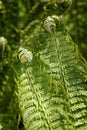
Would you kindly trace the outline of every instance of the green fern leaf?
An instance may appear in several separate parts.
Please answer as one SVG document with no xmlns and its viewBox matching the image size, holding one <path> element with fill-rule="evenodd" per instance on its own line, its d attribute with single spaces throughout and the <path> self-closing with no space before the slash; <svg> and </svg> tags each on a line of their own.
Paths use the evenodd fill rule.
<svg viewBox="0 0 87 130">
<path fill-rule="evenodd" d="M 66 94 L 65 97 L 69 104 L 69 108 L 66 109 L 69 109 L 69 116 L 73 117 L 71 119 L 74 125 L 74 129 L 77 130 L 83 129 L 87 129 L 87 63 L 83 59 L 81 55 L 78 50 L 78 48 L 72 40 L 71 38 L 65 29 L 63 25 L 61 25 L 56 28 L 56 25 L 55 28 L 54 32 L 53 30 L 53 24 L 51 19 L 48 23 L 47 27 L 49 28 L 53 31 L 49 32 L 49 29 L 48 31 L 49 35 L 45 42 L 47 42 L 47 46 L 45 50 L 41 52 L 41 58 L 45 60 L 49 65 L 51 69 L 51 74 L 54 80 L 56 80 L 56 81 L 59 86 L 59 82 L 62 84 Z M 56 24 L 59 25 L 59 23 Z M 49 24 L 49 27 L 48 26 Z"/>
<path fill-rule="evenodd" d="M 18 74 L 18 78 L 16 82 L 18 86 L 18 93 L 19 105 L 23 119 L 26 130 L 60 130 L 86 130 L 87 128 L 87 87 L 87 65 L 86 61 L 82 57 L 78 50 L 78 48 L 72 40 L 62 24 L 59 21 L 56 23 L 53 22 L 57 21 L 56 17 L 52 17 L 51 23 L 52 22 L 54 23 L 52 24 L 51 24 L 49 19 L 48 25 L 44 25 L 47 27 L 46 31 L 43 27 L 42 29 L 42 23 L 39 22 L 39 20 L 35 22 L 36 21 L 33 22 L 31 27 L 26 27 L 23 35 L 24 35 L 22 42 L 25 45 L 29 47 L 33 54 L 33 58 L 30 63 L 29 61 L 31 60 L 24 60 L 24 63 L 20 63 L 20 60 L 18 63 L 19 67 Z M 36 27 L 31 29 L 31 28 L 35 23 Z M 30 58 L 26 55 L 25 53 L 25 57 Z"/>
<path fill-rule="evenodd" d="M 26 130 L 65 130 L 63 129 L 71 130 L 72 125 L 71 127 L 69 124 L 71 124 L 71 123 L 65 110 L 67 108 L 64 108 L 65 104 L 67 104 L 65 100 L 64 100 L 59 96 L 63 96 L 60 90 L 60 95 L 58 95 L 50 90 L 52 90 L 52 77 L 46 72 L 49 71 L 50 71 L 49 66 L 44 63 L 40 58 L 39 56 L 37 57 L 38 56 L 34 57 L 33 58 L 31 62 L 27 61 L 23 64 L 22 62 L 21 66 L 20 71 L 17 72 L 19 73 L 18 80 L 16 80 L 18 87 L 18 93 L 19 107 L 21 111 L 21 113 Z"/>
</svg>

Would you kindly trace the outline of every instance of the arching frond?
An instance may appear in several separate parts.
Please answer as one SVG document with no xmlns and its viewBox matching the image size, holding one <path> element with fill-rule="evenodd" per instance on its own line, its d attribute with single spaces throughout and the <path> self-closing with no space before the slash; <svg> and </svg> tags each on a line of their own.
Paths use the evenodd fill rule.
<svg viewBox="0 0 87 130">
<path fill-rule="evenodd" d="M 20 63 L 20 68 L 18 72 L 18 80 L 16 81 L 18 86 L 18 95 L 21 113 L 24 121 L 25 127 L 28 130 L 40 129 L 61 130 L 76 130 L 87 129 L 87 87 L 87 64 L 85 60 L 84 60 L 79 52 L 78 48 L 72 40 L 62 24 L 58 21 L 58 23 L 53 23 L 60 19 L 56 19 L 56 17 L 53 17 L 46 20 L 49 20 L 45 22 L 45 28 L 47 25 L 47 27 L 46 31 L 38 26 L 34 30 L 34 34 L 30 33 L 29 42 L 29 49 L 30 47 L 33 54 L 33 56 L 32 60 L 26 60 L 24 64 Z M 23 43 L 27 43 L 26 38 L 25 38 Z M 25 58 L 29 58 L 26 53 L 25 54 Z M 36 34 L 37 31 L 39 35 Z M 40 24 L 41 26 L 42 28 L 42 24 Z M 52 28 L 50 28 L 51 26 L 52 24 Z M 19 57 L 22 56 L 21 54 Z M 56 26 L 53 25 L 56 24 Z"/>
<path fill-rule="evenodd" d="M 52 78 L 47 72 L 49 71 L 50 72 L 49 66 L 44 63 L 39 57 L 34 57 L 31 62 L 27 62 L 27 63 L 21 65 L 20 71 L 20 75 L 18 76 L 19 80 L 16 81 L 18 86 L 18 93 L 19 105 L 23 119 L 25 127 L 28 130 L 37 130 L 41 129 L 46 130 L 44 129 L 57 130 L 61 130 L 65 129 L 70 130 L 72 126 L 70 126 L 71 122 L 70 122 L 67 114 L 64 107 L 67 102 L 61 98 L 63 96 L 61 90 L 61 92 L 59 87 L 59 94 L 58 96 L 52 89 L 55 89 L 51 87 L 53 87 Z M 62 84 L 61 86 L 63 87 Z"/>
<path fill-rule="evenodd" d="M 49 36 L 46 41 L 47 42 L 47 46 L 43 53 L 42 54 L 42 59 L 46 60 L 50 67 L 52 72 L 50 73 L 52 76 L 55 81 L 56 79 L 57 84 L 59 84 L 59 82 L 64 85 L 63 86 L 64 89 L 66 93 L 65 97 L 69 104 L 69 115 L 73 116 L 72 117 L 72 119 L 75 129 L 79 129 L 78 130 L 83 128 L 87 129 L 87 91 L 87 64 L 84 59 L 83 61 L 82 58 L 82 57 L 78 50 L 78 48 L 72 40 L 68 33 L 67 32 L 64 28 L 64 26 L 62 29 L 62 26 L 60 26 L 54 32 L 49 34 Z M 51 27 L 51 22 L 50 25 Z M 60 87 L 59 85 L 58 87 Z"/>
</svg>

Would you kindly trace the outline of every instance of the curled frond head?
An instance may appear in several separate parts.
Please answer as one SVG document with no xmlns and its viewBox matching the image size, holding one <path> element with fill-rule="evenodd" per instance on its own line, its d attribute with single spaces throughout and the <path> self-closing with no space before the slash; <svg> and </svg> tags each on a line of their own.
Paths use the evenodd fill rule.
<svg viewBox="0 0 87 130">
<path fill-rule="evenodd" d="M 59 17 L 55 15 L 51 16 L 48 16 L 44 22 L 44 27 L 47 32 L 52 33 L 56 30 L 57 26 L 61 23 L 61 17 Z"/>
<path fill-rule="evenodd" d="M 40 1 L 44 6 L 44 10 L 49 16 L 51 14 L 60 15 L 66 11 L 70 6 L 72 2 L 72 0 L 40 0 Z"/>
<path fill-rule="evenodd" d="M 22 63 L 31 62 L 33 58 L 32 52 L 27 50 L 28 49 L 26 49 L 22 47 L 19 48 L 18 57 L 21 62 Z"/>
<path fill-rule="evenodd" d="M 55 21 L 52 17 L 48 16 L 44 22 L 44 27 L 46 31 L 50 33 L 54 32 L 55 28 L 56 30 L 56 25 Z"/>
</svg>

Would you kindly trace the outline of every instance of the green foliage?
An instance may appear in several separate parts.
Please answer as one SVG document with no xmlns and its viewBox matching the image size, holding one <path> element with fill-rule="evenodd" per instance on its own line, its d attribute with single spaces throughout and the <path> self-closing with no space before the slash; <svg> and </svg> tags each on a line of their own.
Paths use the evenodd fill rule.
<svg viewBox="0 0 87 130">
<path fill-rule="evenodd" d="M 86 58 L 86 56 L 82 48 L 86 45 L 86 32 L 85 28 L 86 24 L 86 17 L 82 18 L 87 14 L 84 11 L 86 7 L 86 1 L 73 1 L 70 13 L 66 13 L 72 0 L 57 0 L 59 1 L 53 0 L 51 2 L 48 0 L 40 0 L 38 3 L 38 0 L 21 0 L 17 1 L 13 0 L 2 0 L 0 3 L 0 38 L 0 130 L 63 130 L 87 130 L 87 64 L 85 60 L 80 53 L 77 46 L 73 41 L 73 39 L 77 43 L 81 43 L 81 46 L 78 44 L 84 55 Z M 61 14 L 63 15 L 65 24 L 65 27 L 64 27 Z M 65 28 L 66 27 L 72 36 L 72 39 Z M 74 18 L 77 19 L 75 22 Z M 78 14 L 79 10 L 81 12 Z M 56 16 L 59 15 L 59 17 Z"/>
<path fill-rule="evenodd" d="M 78 44 L 79 48 L 83 54 L 86 59 L 87 59 L 87 34 L 86 27 L 87 29 L 87 24 L 86 20 L 87 22 L 87 16 L 86 18 L 87 14 L 87 10 L 86 12 L 87 6 L 87 1 L 85 0 L 84 1 L 80 0 L 79 1 L 73 0 L 72 3 L 71 9 L 70 10 L 66 16 L 64 17 L 68 20 L 65 20 L 67 26 L 66 26 L 69 32 L 73 38 L 76 43 Z"/>
<path fill-rule="evenodd" d="M 38 23 L 37 28 L 34 28 L 34 33 L 32 37 L 32 32 L 28 33 L 29 25 L 26 29 L 25 27 L 24 35 L 23 44 L 27 46 L 30 48 L 33 54 L 33 58 L 31 62 L 26 61 L 25 63 L 19 66 L 21 66 L 18 72 L 18 78 L 16 81 L 18 85 L 18 96 L 19 100 L 20 108 L 23 118 L 26 130 L 27 129 L 36 130 L 36 128 L 39 129 L 55 129 L 60 130 L 58 129 L 76 130 L 87 129 L 87 116 L 86 118 L 87 113 L 86 108 L 87 110 L 87 88 L 86 90 L 87 82 L 87 64 L 85 60 L 84 60 L 79 52 L 77 47 L 67 32 L 64 28 L 64 26 L 58 21 L 56 21 L 58 22 L 53 24 L 53 22 L 51 18 L 47 19 L 45 26 L 46 30 L 46 32 L 43 27 L 42 29 L 42 23 L 40 29 L 40 25 L 39 20 Z M 54 30 L 53 32 L 49 31 L 49 28 Z M 27 35 L 29 35 L 30 39 L 28 39 L 27 40 Z M 43 102 L 43 101 L 46 97 L 46 101 Z M 56 27 L 53 25 L 56 24 Z M 26 54 L 26 58 L 28 58 L 27 56 Z M 41 114 L 44 113 L 44 115 Z M 20 65 L 20 60 L 19 63 Z M 43 118 L 43 123 L 42 121 Z"/>
</svg>

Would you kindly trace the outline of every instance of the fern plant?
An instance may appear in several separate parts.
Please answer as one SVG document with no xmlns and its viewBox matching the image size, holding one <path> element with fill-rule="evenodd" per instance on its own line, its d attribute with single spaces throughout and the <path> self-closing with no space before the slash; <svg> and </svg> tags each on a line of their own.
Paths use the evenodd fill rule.
<svg viewBox="0 0 87 130">
<path fill-rule="evenodd" d="M 4 28 L 0 27 L 2 33 L 0 39 L 1 60 L 0 61 L 0 87 L 0 130 L 62 130 L 86 130 L 87 128 L 87 82 L 87 63 L 81 55 L 76 44 L 75 44 L 65 28 L 62 21 L 62 16 L 64 16 L 68 9 L 70 4 L 71 4 L 71 0 L 51 0 L 53 1 L 45 0 L 40 0 L 38 3 L 38 0 L 26 1 L 26 4 L 23 0 L 15 1 L 11 0 L 7 1 L 3 1 L 0 5 L 2 17 L 0 20 L 1 25 L 4 25 Z M 4 36 L 8 44 L 4 44 L 2 41 Z M 17 22 L 14 20 L 18 21 L 19 30 L 17 27 Z M 25 14 L 28 9 L 29 14 Z M 20 37 L 21 37 L 20 44 L 19 41 Z M 14 52 L 13 48 L 17 50 Z M 17 43 L 15 45 L 11 43 Z M 14 57 L 16 53 L 16 59 Z M 15 79 L 13 77 L 15 73 Z M 13 7 L 14 3 L 16 6 Z"/>
<path fill-rule="evenodd" d="M 87 64 L 79 52 L 77 45 L 75 44 L 66 30 L 60 20 L 62 18 L 55 16 L 49 16 L 44 23 L 44 26 L 41 21 L 37 20 L 33 21 L 33 23 L 25 28 L 23 35 L 24 36 L 22 40 L 23 46 L 25 46 L 29 49 L 27 51 L 25 48 L 19 49 L 18 56 L 19 58 L 18 63 L 18 67 L 16 67 L 17 78 L 16 81 L 18 88 L 18 94 L 19 106 L 23 120 L 24 124 L 26 130 L 82 130 L 86 130 L 87 128 L 87 87 Z M 36 25 L 36 28 L 30 29 L 34 26 Z"/>
<path fill-rule="evenodd" d="M 67 32 L 62 25 L 60 26 L 58 26 L 54 31 L 49 34 L 50 36 L 48 37 L 51 37 L 47 39 L 47 47 L 42 54 L 42 59 L 43 57 L 47 61 L 50 66 L 52 72 L 52 76 L 54 80 L 57 80 L 57 85 L 61 84 L 61 85 L 65 91 L 66 94 L 64 98 L 65 98 L 68 103 L 68 107 L 67 110 L 69 108 L 68 112 L 65 112 L 69 114 L 69 119 L 71 119 L 74 125 L 74 129 L 87 129 L 87 116 L 86 118 L 87 113 L 86 108 L 87 110 L 87 101 L 86 103 L 87 97 L 87 87 L 86 89 L 87 83 L 87 65 L 86 63 L 79 52 L 77 47 Z M 50 21 L 47 21 L 47 23 L 51 29 L 52 31 L 52 26 L 54 25 L 48 22 Z M 60 23 L 56 24 L 57 25 Z"/>
</svg>

